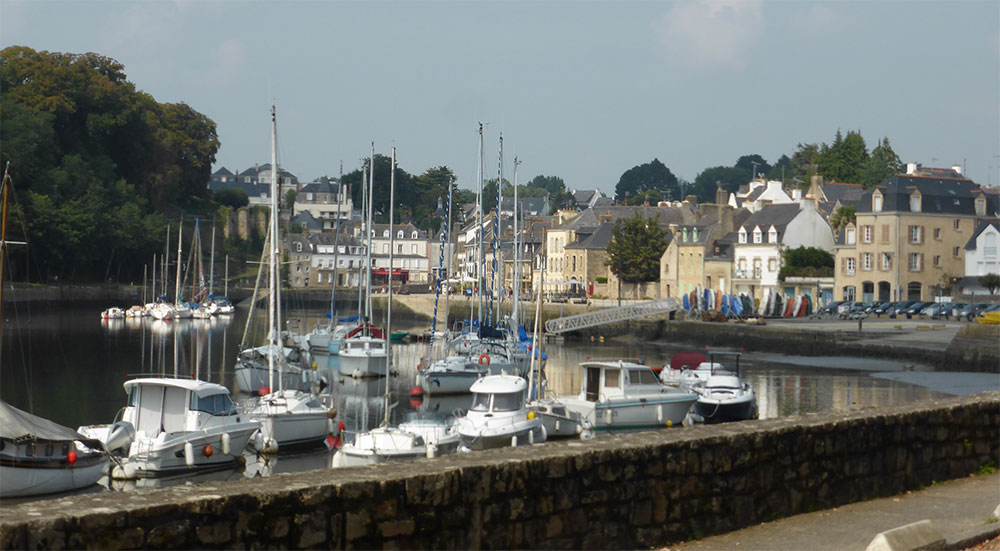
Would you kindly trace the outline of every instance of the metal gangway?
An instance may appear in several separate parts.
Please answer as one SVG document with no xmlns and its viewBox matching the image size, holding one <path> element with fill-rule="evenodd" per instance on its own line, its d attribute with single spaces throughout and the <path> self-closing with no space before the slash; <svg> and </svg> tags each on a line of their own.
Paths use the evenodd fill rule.
<svg viewBox="0 0 1000 551">
<path fill-rule="evenodd" d="M 675 298 L 665 298 L 652 301 L 601 310 L 553 319 L 545 322 L 545 330 L 551 334 L 558 334 L 596 326 L 673 312 L 682 309 L 681 302 Z"/>
</svg>

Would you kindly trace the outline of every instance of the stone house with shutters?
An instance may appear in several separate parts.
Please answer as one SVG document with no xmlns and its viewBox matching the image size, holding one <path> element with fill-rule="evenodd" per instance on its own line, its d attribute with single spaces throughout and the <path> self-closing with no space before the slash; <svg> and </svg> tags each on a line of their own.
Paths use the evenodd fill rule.
<svg viewBox="0 0 1000 551">
<path fill-rule="evenodd" d="M 864 194 L 856 210 L 856 220 L 845 227 L 836 240 L 835 299 L 865 301 L 933 300 L 950 281 L 965 274 L 964 248 L 987 213 L 996 211 L 996 197 L 983 193 L 978 184 L 962 176 L 960 166 L 949 169 L 927 168 L 910 162 L 906 174 L 899 174 Z"/>
</svg>

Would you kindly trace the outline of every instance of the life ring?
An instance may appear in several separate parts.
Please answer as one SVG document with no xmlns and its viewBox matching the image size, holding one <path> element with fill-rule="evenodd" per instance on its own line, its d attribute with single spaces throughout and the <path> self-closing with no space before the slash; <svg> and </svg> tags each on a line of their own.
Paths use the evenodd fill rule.
<svg viewBox="0 0 1000 551">
<path fill-rule="evenodd" d="M 482 353 L 479 357 L 478 362 L 481 365 L 490 365 L 491 360 L 490 356 L 486 353 Z"/>
</svg>

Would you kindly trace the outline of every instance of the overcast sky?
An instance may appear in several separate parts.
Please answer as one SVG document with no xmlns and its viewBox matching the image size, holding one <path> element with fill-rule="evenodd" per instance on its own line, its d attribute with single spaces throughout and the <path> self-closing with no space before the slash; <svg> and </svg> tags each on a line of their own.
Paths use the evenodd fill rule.
<svg viewBox="0 0 1000 551">
<path fill-rule="evenodd" d="M 121 61 L 131 82 L 161 102 L 185 102 L 215 121 L 221 142 L 216 165 L 235 170 L 270 161 L 269 105 L 277 105 L 280 164 L 304 181 L 356 167 L 374 139 L 377 152 L 387 154 L 395 144 L 401 168 L 415 174 L 442 164 L 455 170 L 461 187 L 473 187 L 476 172 L 477 120 L 486 122 L 487 177 L 496 176 L 498 135 L 504 132 L 505 177 L 512 178 L 513 155 L 520 157 L 520 184 L 539 174 L 561 176 L 572 190 L 598 188 L 610 195 L 623 171 L 658 157 L 679 177 L 691 180 L 706 167 L 733 164 L 739 156 L 756 152 L 771 162 L 794 151 L 798 143 L 831 142 L 836 130 L 860 130 L 870 148 L 885 135 L 902 159 L 932 166 L 966 165 L 968 175 L 981 184 L 1000 182 L 1000 1 L 766 2 L 755 1 L 615 2 L 358 2 L 292 1 L 61 2 L 0 0 L 0 44 L 63 52 L 95 52 Z"/>
</svg>

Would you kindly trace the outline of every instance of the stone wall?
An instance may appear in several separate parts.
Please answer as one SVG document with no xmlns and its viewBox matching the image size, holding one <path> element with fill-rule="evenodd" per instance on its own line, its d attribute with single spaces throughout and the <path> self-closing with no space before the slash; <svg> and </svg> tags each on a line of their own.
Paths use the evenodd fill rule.
<svg viewBox="0 0 1000 551">
<path fill-rule="evenodd" d="M 315 471 L 228 483 L 208 483 L 142 492 L 103 493 L 0 508 L 0 545 L 3 549 L 72 548 L 610 548 L 656 547 L 732 530 L 781 517 L 898 493 L 969 474 L 1000 458 L 1000 392 L 917 404 L 712 426 L 703 426 L 602 436 L 591 441 L 568 441 L 365 468 Z"/>
</svg>

